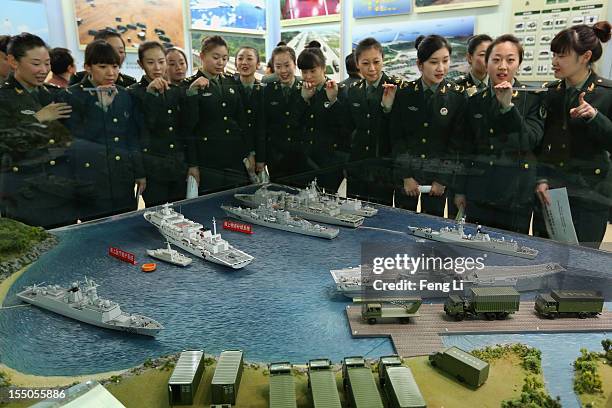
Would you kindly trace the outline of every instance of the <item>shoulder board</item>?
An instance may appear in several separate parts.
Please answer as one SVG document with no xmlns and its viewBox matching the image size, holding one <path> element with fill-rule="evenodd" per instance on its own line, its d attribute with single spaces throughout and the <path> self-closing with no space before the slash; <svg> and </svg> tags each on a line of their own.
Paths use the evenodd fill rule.
<svg viewBox="0 0 612 408">
<path fill-rule="evenodd" d="M 451 86 L 451 88 L 452 90 L 459 93 L 463 93 L 465 89 L 466 88 L 462 85 L 455 84 Z"/>
<path fill-rule="evenodd" d="M 557 81 L 547 82 L 542 85 L 543 88 L 556 88 L 560 86 L 562 82 L 561 80 L 555 80 Z"/>
<path fill-rule="evenodd" d="M 612 88 L 612 80 L 604 78 L 598 77 L 594 82 L 596 86 L 599 86 L 607 88 Z"/>
<path fill-rule="evenodd" d="M 362 80 L 356 81 L 350 84 L 350 87 L 356 87 L 363 83 L 364 79 L 360 79 Z"/>
<path fill-rule="evenodd" d="M 62 89 L 61 87 L 55 84 L 49 83 L 44 83 L 43 86 L 44 88 L 61 89 Z"/>
<path fill-rule="evenodd" d="M 339 88 L 343 88 L 347 85 L 343 83 L 342 83 L 338 85 Z"/>
<path fill-rule="evenodd" d="M 133 77 L 129 75 L 121 73 L 120 75 L 125 79 L 133 81 L 136 81 L 137 82 L 136 78 Z"/>
</svg>

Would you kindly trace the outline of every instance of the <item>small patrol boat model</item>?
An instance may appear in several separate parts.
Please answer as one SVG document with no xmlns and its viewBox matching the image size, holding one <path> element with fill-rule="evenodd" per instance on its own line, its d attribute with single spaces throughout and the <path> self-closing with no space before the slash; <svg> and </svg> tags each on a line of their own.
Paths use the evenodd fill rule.
<svg viewBox="0 0 612 408">
<path fill-rule="evenodd" d="M 417 227 L 409 226 L 408 228 L 411 232 L 415 236 L 441 242 L 450 243 L 474 249 L 529 259 L 533 259 L 538 255 L 539 251 L 535 249 L 519 245 L 516 241 L 503 238 L 499 239 L 493 238 L 487 233 L 483 232 L 481 226 L 477 226 L 477 231 L 474 236 L 465 234 L 464 229 L 465 219 L 463 218 L 457 222 L 457 227 L 450 228 L 445 226 L 438 231 L 434 231 L 430 228 L 426 227 Z"/>
<path fill-rule="evenodd" d="M 272 201 L 273 208 L 288 211 L 293 215 L 311 221 L 356 228 L 363 224 L 364 217 L 342 211 L 340 203 L 335 200 L 326 199 L 322 199 L 317 190 L 316 180 L 312 182 L 310 187 L 300 190 L 298 194 L 291 194 L 285 191 L 274 191 L 269 189 L 269 186 L 264 186 L 259 189 L 253 194 L 234 194 L 235 198 L 250 207 L 257 207 Z"/>
<path fill-rule="evenodd" d="M 318 224 L 314 224 L 304 219 L 292 215 L 287 211 L 273 208 L 271 200 L 266 204 L 262 204 L 258 207 L 254 209 L 238 207 L 234 207 L 222 205 L 221 208 L 225 211 L 227 215 L 247 222 L 268 227 L 295 233 L 329 239 L 334 239 L 339 233 L 339 229 L 322 226 Z"/>
<path fill-rule="evenodd" d="M 254 257 L 233 247 L 216 232 L 216 222 L 213 217 L 213 231 L 203 228 L 203 225 L 190 220 L 175 211 L 170 204 L 164 204 L 161 208 L 154 211 L 145 211 L 143 215 L 146 220 L 158 228 L 161 234 L 172 244 L 198 257 L 211 262 L 237 269 L 243 268 L 252 262 Z"/>
<path fill-rule="evenodd" d="M 163 261 L 172 264 L 180 266 L 185 266 L 189 265 L 192 261 L 192 259 L 180 253 L 176 250 L 172 249 L 170 244 L 167 240 L 167 247 L 158 249 L 150 250 L 146 251 L 148 255 L 152 257 Z"/>
<path fill-rule="evenodd" d="M 73 319 L 100 327 L 136 334 L 154 337 L 163 327 L 160 323 L 148 317 L 140 315 L 127 313 L 121 310 L 120 306 L 115 302 L 98 297 L 97 290 L 98 284 L 86 277 L 84 282 L 75 282 L 68 288 L 57 285 L 32 285 L 16 295 L 22 301 Z"/>
</svg>

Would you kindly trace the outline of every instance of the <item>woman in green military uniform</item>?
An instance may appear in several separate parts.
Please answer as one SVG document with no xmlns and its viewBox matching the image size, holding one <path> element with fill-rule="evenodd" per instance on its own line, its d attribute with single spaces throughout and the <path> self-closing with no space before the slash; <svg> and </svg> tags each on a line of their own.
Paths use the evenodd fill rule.
<svg viewBox="0 0 612 408">
<path fill-rule="evenodd" d="M 206 37 L 202 42 L 201 54 L 202 66 L 197 73 L 184 81 L 187 95 L 185 105 L 185 117 L 194 118 L 185 129 L 188 136 L 188 161 L 199 166 L 200 178 L 200 192 L 223 189 L 246 183 L 248 179 L 244 161 L 254 154 L 254 147 L 244 131 L 246 120 L 243 106 L 239 91 L 239 85 L 233 77 L 224 73 L 229 57 L 227 42 L 220 36 Z"/>
<path fill-rule="evenodd" d="M 167 63 L 167 75 L 166 79 L 172 84 L 177 85 L 181 85 L 182 81 L 186 78 L 187 66 L 187 59 L 185 54 L 183 50 L 177 47 L 172 47 L 165 50 L 166 59 Z"/>
<path fill-rule="evenodd" d="M 326 66 L 326 60 L 320 45 L 317 41 L 311 41 L 298 57 L 297 64 L 302 73 L 303 85 L 301 91 L 302 98 L 294 105 L 292 114 L 302 131 L 301 139 L 307 156 L 306 164 L 309 171 L 301 183 L 308 183 L 307 179 L 318 178 L 318 184 L 327 189 L 333 191 L 337 190 L 343 178 L 344 167 L 348 159 L 348 153 L 349 141 L 341 138 L 347 134 L 341 131 L 342 125 L 334 118 L 333 111 L 330 107 L 337 101 L 338 87 L 336 83 L 325 76 Z"/>
<path fill-rule="evenodd" d="M 446 39 L 436 34 L 425 37 L 421 36 L 414 42 L 417 50 L 417 65 L 422 75 L 419 79 L 408 83 L 397 91 L 391 115 L 390 129 L 392 141 L 393 156 L 395 161 L 395 205 L 411 210 L 416 210 L 419 196 L 421 196 L 421 212 L 443 217 L 446 200 L 446 189 L 455 183 L 457 168 L 459 143 L 461 139 L 464 120 L 465 98 L 462 93 L 462 88 L 450 82 L 445 78 L 448 72 L 452 48 Z M 421 193 L 421 186 L 431 186 L 430 192 Z"/>
<path fill-rule="evenodd" d="M 296 104 L 300 103 L 301 82 L 295 77 L 296 61 L 295 50 L 285 45 L 279 45 L 272 52 L 271 61 L 274 67 L 275 75 L 277 79 L 266 84 L 264 92 L 265 158 L 272 180 L 288 184 L 292 182 L 291 177 L 306 170 L 306 161 L 301 140 L 301 131 L 294 113 Z"/>
<path fill-rule="evenodd" d="M 126 89 L 115 84 L 119 73 L 119 56 L 114 48 L 105 41 L 99 40 L 89 44 L 85 51 L 85 67 L 88 73 L 84 81 L 63 91 L 58 97 L 72 106 L 73 111 L 70 117 L 65 123 L 72 133 L 74 139 L 69 151 L 71 166 L 75 179 L 78 183 L 79 212 L 80 218 L 92 218 L 136 209 L 137 204 L 134 191 L 137 183 L 139 195 L 145 188 L 146 182 L 139 143 L 139 133 L 138 120 L 140 116 L 133 100 Z"/>
<path fill-rule="evenodd" d="M 12 38 L 7 49 L 7 59 L 13 73 L 0 88 L 0 138 L 1 172 L 2 210 L 6 216 L 16 219 L 31 225 L 50 227 L 73 222 L 77 219 L 72 203 L 74 188 L 71 182 L 67 162 L 66 149 L 71 139 L 69 131 L 57 121 L 70 117 L 71 107 L 64 103 L 53 103 L 51 92 L 44 85 L 45 79 L 50 70 L 50 58 L 48 49 L 43 40 L 33 34 L 23 33 Z"/>
<path fill-rule="evenodd" d="M 188 118 L 181 118 L 180 104 L 185 95 L 184 89 L 168 82 L 165 78 L 167 67 L 166 59 L 163 46 L 157 42 L 145 42 L 140 45 L 138 51 L 139 58 L 138 63 L 145 73 L 139 83 L 130 86 L 128 90 L 138 106 L 138 110 L 142 115 L 143 124 L 140 134 L 140 144 L 147 181 L 147 187 L 143 194 L 143 198 L 147 206 L 161 204 L 180 200 L 185 198 L 186 189 L 187 167 L 185 156 L 186 145 L 182 130 L 182 123 L 186 123 Z"/>
<path fill-rule="evenodd" d="M 467 127 L 463 144 L 467 155 L 465 160 L 468 173 L 464 191 L 467 202 L 466 211 L 468 221 L 522 233 L 528 233 L 532 210 L 533 196 L 533 187 L 535 181 L 536 169 L 534 150 L 541 140 L 543 129 L 543 119 L 539 96 L 533 92 L 519 91 L 515 89 L 527 90 L 515 77 L 523 58 L 523 50 L 517 38 L 511 35 L 504 35 L 495 39 L 488 48 L 485 56 L 491 86 L 479 91 L 474 87 L 468 89 Z"/>
<path fill-rule="evenodd" d="M 383 70 L 383 48 L 375 38 L 367 38 L 359 42 L 353 54 L 362 79 L 354 82 L 345 91 L 341 90 L 340 95 L 343 96 L 338 103 L 333 105 L 334 114 L 342 121 L 341 126 L 351 131 L 350 155 L 347 167 L 348 181 L 347 185 L 349 195 L 356 196 L 369 200 L 391 205 L 393 196 L 392 172 L 390 158 L 389 117 L 400 79 L 389 77 Z"/>
<path fill-rule="evenodd" d="M 250 142 L 255 148 L 255 155 L 249 155 L 249 172 L 252 176 L 263 171 L 265 164 L 265 139 L 264 116 L 264 90 L 259 81 L 255 77 L 255 73 L 260 63 L 260 59 L 258 51 L 254 47 L 240 47 L 236 55 L 235 60 L 236 68 L 238 72 L 239 90 L 242 99 L 246 120 L 246 126 L 245 131 Z"/>
<path fill-rule="evenodd" d="M 601 77 L 593 71 L 592 64 L 602 57 L 602 44 L 610 40 L 610 23 L 603 21 L 592 26 L 580 25 L 566 29 L 557 34 L 551 43 L 553 55 L 553 67 L 557 81 L 546 85 L 548 90 L 544 95 L 546 119 L 543 139 L 538 154 L 539 163 L 538 170 L 537 195 L 544 205 L 550 205 L 549 188 L 567 187 L 573 222 L 579 242 L 583 245 L 599 248 L 606 230 L 608 212 L 612 202 L 612 184 L 610 177 L 611 164 L 609 154 L 612 150 L 612 81 Z M 545 225 L 538 207 L 534 221 L 534 233 L 547 237 Z"/>
<path fill-rule="evenodd" d="M 486 88 L 488 85 L 489 80 L 485 58 L 486 51 L 493 40 L 488 34 L 479 34 L 472 37 L 468 40 L 466 57 L 470 68 L 469 72 L 466 74 L 461 76 L 454 81 L 457 85 L 461 85 L 466 89 L 474 86 L 479 90 Z"/>
</svg>

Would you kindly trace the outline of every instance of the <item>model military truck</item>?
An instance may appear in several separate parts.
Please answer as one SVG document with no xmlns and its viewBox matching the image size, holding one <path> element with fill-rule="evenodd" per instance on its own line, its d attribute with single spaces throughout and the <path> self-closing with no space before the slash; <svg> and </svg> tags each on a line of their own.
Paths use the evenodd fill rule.
<svg viewBox="0 0 612 408">
<path fill-rule="evenodd" d="M 346 357 L 343 361 L 342 367 L 343 385 L 344 389 L 348 392 L 349 398 L 349 406 L 357 408 L 384 408 L 370 368 L 366 366 L 364 358 L 359 355 L 354 357 Z"/>
<path fill-rule="evenodd" d="M 401 298 L 393 299 L 389 298 L 373 299 L 361 299 L 355 298 L 354 302 L 362 302 L 361 310 L 362 320 L 366 321 L 370 324 L 375 324 L 379 319 L 394 318 L 398 318 L 403 323 L 408 323 L 410 317 L 419 317 L 418 311 L 422 303 L 421 297 L 411 297 L 409 298 Z"/>
<path fill-rule="evenodd" d="M 536 312 L 540 315 L 544 317 L 552 318 L 564 316 L 578 316 L 579 318 L 594 317 L 601 313 L 603 309 L 604 298 L 601 293 L 593 291 L 577 290 L 554 290 L 547 294 L 537 295 L 534 308 Z"/>
<path fill-rule="evenodd" d="M 383 356 L 379 358 L 379 382 L 388 402 L 388 407 L 393 408 L 426 408 L 426 403 L 422 396 L 419 388 L 412 374 L 410 368 L 402 365 L 400 356 L 395 355 Z"/>
<path fill-rule="evenodd" d="M 314 408 L 341 408 L 341 405 L 331 361 L 328 359 L 314 359 L 308 361 L 308 385 L 311 390 L 311 394 Z"/>
<path fill-rule="evenodd" d="M 459 381 L 475 387 L 479 387 L 487 380 L 489 372 L 489 364 L 481 360 L 467 352 L 456 347 L 451 347 L 447 349 L 429 356 L 429 360 L 431 365 L 440 369 Z"/>
<path fill-rule="evenodd" d="M 475 317 L 482 315 L 488 320 L 498 319 L 501 320 L 507 318 L 509 314 L 514 313 L 519 310 L 520 299 L 520 295 L 513 287 L 477 287 L 471 288 L 467 297 L 463 297 L 455 295 L 449 296 L 444 306 L 444 310 L 448 316 L 454 317 L 456 321 L 460 321 L 467 317 Z"/>
<path fill-rule="evenodd" d="M 270 379 L 269 382 L 269 408 L 297 408 L 294 378 L 291 372 L 292 366 L 289 362 L 278 362 L 269 364 Z"/>
</svg>

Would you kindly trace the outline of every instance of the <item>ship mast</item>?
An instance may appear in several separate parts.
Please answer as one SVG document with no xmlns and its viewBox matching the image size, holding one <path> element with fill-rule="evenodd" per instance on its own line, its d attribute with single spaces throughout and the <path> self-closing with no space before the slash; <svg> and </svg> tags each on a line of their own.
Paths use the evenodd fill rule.
<svg viewBox="0 0 612 408">
<path fill-rule="evenodd" d="M 216 220 L 213 216 L 212 222 L 213 220 L 213 235 L 217 235 L 216 228 Z"/>
</svg>

